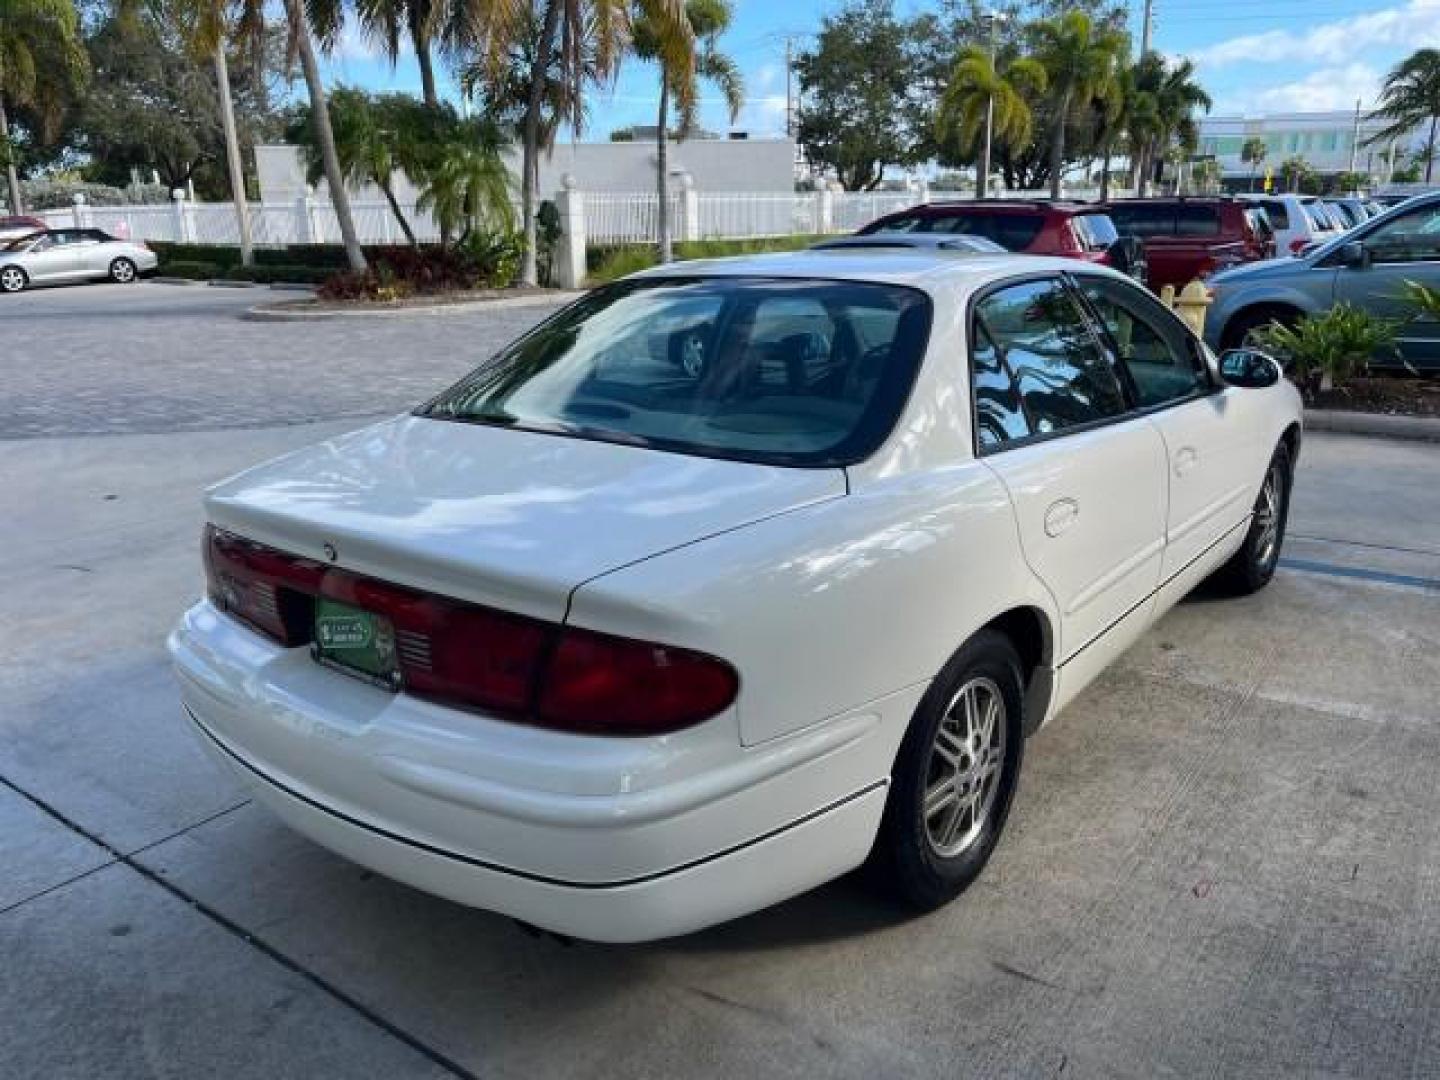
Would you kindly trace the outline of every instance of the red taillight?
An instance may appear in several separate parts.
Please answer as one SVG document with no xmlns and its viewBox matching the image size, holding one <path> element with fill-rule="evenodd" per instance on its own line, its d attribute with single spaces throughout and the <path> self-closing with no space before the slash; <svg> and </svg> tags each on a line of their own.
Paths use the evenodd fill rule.
<svg viewBox="0 0 1440 1080">
<path fill-rule="evenodd" d="M 1289 247 L 1291 253 L 1297 255 L 1306 247 L 1310 244 L 1310 241 L 1304 238 L 1295 238 L 1290 242 Z"/>
<path fill-rule="evenodd" d="M 476 708 L 570 732 L 607 735 L 668 733 L 708 719 L 732 704 L 738 691 L 738 676 L 729 664 L 698 652 L 550 624 L 370 578 L 278 551 L 207 525 L 204 552 L 211 601 L 283 645 L 294 648 L 312 641 L 315 597 L 320 595 L 386 617 L 394 630 L 397 661 L 405 691 L 419 697 Z"/>
<path fill-rule="evenodd" d="M 713 716 L 733 703 L 738 691 L 738 675 L 728 663 L 701 653 L 575 629 L 566 628 L 549 666 L 539 704 L 539 721 L 549 726 L 607 734 L 651 734 L 678 730 Z"/>
</svg>

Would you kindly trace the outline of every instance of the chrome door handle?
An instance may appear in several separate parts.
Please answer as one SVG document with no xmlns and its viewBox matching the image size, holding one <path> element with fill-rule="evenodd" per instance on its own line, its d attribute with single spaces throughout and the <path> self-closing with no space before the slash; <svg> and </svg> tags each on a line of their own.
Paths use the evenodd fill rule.
<svg viewBox="0 0 1440 1080">
<path fill-rule="evenodd" d="M 1051 537 L 1058 537 L 1072 526 L 1078 520 L 1080 508 L 1078 502 L 1069 498 L 1063 498 L 1051 504 L 1046 512 L 1044 520 L 1044 528 L 1047 535 Z"/>
<path fill-rule="evenodd" d="M 1198 451 L 1191 447 L 1183 447 L 1174 454 L 1174 473 L 1178 477 L 1189 471 L 1197 465 L 1199 460 Z"/>
</svg>

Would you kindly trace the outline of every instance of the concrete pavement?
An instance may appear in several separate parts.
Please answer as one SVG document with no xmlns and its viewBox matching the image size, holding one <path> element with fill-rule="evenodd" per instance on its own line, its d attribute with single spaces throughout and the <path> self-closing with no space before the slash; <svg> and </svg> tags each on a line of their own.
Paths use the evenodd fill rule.
<svg viewBox="0 0 1440 1080">
<path fill-rule="evenodd" d="M 32 407 L 75 434 L 0 440 L 0 1034 L 0 1078 L 121 1077 L 896 1077 L 1421 1076 L 1440 1055 L 1440 605 L 1440 446 L 1312 435 L 1303 453 L 1284 565 L 1269 590 L 1241 601 L 1200 594 L 1183 603 L 1030 746 L 1009 831 L 986 875 L 958 902 L 925 918 L 903 918 L 850 879 L 709 932 L 642 947 L 568 946 L 372 875 L 290 833 L 207 763 L 183 725 L 162 645 L 174 617 L 199 593 L 199 489 L 245 465 L 354 426 L 354 420 L 303 425 L 309 372 L 270 353 L 270 393 L 288 426 L 157 434 L 81 435 L 149 424 L 122 363 L 57 376 L 82 399 L 69 413 L 30 368 L 52 354 L 0 357 L 7 386 L 31 378 Z M 227 373 L 187 388 L 186 342 L 227 339 L 230 292 L 193 290 L 164 304 L 132 325 L 177 365 L 170 376 L 138 375 L 184 425 L 268 415 Z M 363 325 L 327 323 L 381 413 L 421 397 Z M 128 291 L 54 290 L 11 338 L 31 339 L 71 317 L 148 301 L 147 287 Z M 446 331 L 419 324 L 409 333 L 475 341 L 502 328 L 473 320 Z M 8 397 L 0 413 L 12 426 L 21 414 Z"/>
</svg>

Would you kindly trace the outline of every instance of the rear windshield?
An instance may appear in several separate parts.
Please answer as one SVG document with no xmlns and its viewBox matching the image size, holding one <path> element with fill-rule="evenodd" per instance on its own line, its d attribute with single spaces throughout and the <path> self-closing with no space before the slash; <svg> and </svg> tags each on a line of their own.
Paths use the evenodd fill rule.
<svg viewBox="0 0 1440 1080">
<path fill-rule="evenodd" d="M 1175 228 L 1175 211 L 1173 205 L 1137 203 L 1110 206 L 1108 213 L 1120 233 L 1140 237 L 1163 236 L 1173 235 Z"/>
<path fill-rule="evenodd" d="M 862 460 L 888 436 L 908 394 L 928 340 L 932 306 L 925 293 L 904 287 L 854 282 L 761 278 L 667 278 L 616 283 L 592 292 L 547 321 L 419 411 L 434 418 L 504 426 L 687 453 L 782 465 L 837 466 Z"/>
<path fill-rule="evenodd" d="M 1088 250 L 1106 250 L 1120 237 L 1116 225 L 1107 214 L 1099 213 L 1077 214 L 1072 220 L 1077 234 Z"/>
<path fill-rule="evenodd" d="M 1262 209 L 1245 209 L 1244 215 L 1251 228 L 1258 237 L 1265 239 L 1273 237 L 1274 230 L 1271 226 L 1267 212 Z"/>
<path fill-rule="evenodd" d="M 993 211 L 976 212 L 958 209 L 951 211 L 899 215 L 861 230 L 862 234 L 886 232 L 953 233 L 979 236 L 989 239 L 1009 251 L 1022 251 L 1032 244 L 1042 228 L 1044 217 L 1038 213 Z"/>
<path fill-rule="evenodd" d="M 1327 209 L 1321 204 L 1317 202 L 1311 202 L 1302 204 L 1303 209 L 1312 227 L 1317 230 L 1326 231 L 1334 228 Z"/>
</svg>

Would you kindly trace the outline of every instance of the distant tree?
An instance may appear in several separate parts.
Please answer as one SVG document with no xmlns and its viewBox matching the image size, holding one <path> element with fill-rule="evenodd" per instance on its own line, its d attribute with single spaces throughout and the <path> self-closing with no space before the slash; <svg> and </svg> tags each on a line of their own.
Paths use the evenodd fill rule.
<svg viewBox="0 0 1440 1080">
<path fill-rule="evenodd" d="M 0 164 L 4 165 L 10 210 L 18 214 L 24 209 L 19 179 L 18 145 L 12 133 L 7 105 L 32 106 L 43 135 L 51 135 L 58 129 L 65 106 L 75 98 L 89 71 L 76 7 L 72 0 L 0 0 Z"/>
<path fill-rule="evenodd" d="M 1136 101 L 1136 88 L 1133 68 L 1123 56 L 1117 65 L 1114 78 L 1100 88 L 1092 99 L 1091 106 L 1094 119 L 1095 137 L 1102 161 L 1099 182 L 1100 186 L 1099 199 L 1103 202 L 1109 200 L 1112 175 L 1111 161 L 1130 124 L 1131 113 Z"/>
<path fill-rule="evenodd" d="M 1310 164 L 1303 156 L 1295 155 L 1282 162 L 1279 168 L 1279 173 L 1286 190 L 1292 192 L 1300 191 L 1306 178 L 1312 175 L 1314 170 Z"/>
<path fill-rule="evenodd" d="M 1137 59 L 1133 71 L 1135 90 L 1130 123 L 1132 169 L 1138 194 L 1147 194 L 1152 177 L 1176 144 L 1190 154 L 1198 142 L 1198 126 L 1194 118 L 1196 109 L 1209 110 L 1211 98 L 1195 79 L 1195 68 L 1189 60 L 1180 60 L 1172 64 L 1159 53 L 1150 52 Z"/>
<path fill-rule="evenodd" d="M 703 79 L 713 82 L 720 91 L 733 124 L 743 103 L 743 81 L 738 66 L 732 58 L 719 49 L 718 39 L 730 25 L 733 14 L 728 0 L 687 0 L 684 10 L 697 51 L 686 69 L 680 72 L 667 60 L 664 39 L 666 27 L 640 10 L 634 22 L 632 48 L 640 58 L 656 63 L 661 70 L 656 139 L 657 218 L 659 258 L 662 263 L 673 260 L 673 243 L 669 213 L 669 185 L 668 144 L 670 137 L 670 110 L 672 102 L 683 102 L 677 118 L 676 137 L 681 141 L 694 131 L 697 121 L 698 80 Z"/>
<path fill-rule="evenodd" d="M 1067 129 L 1078 110 L 1103 93 L 1115 76 L 1117 67 L 1126 47 L 1126 39 L 1119 31 L 1096 25 L 1082 11 L 1070 11 L 1062 15 L 1036 23 L 1032 29 L 1035 45 L 1034 57 L 1046 71 L 1051 109 L 1049 138 L 1050 192 L 1052 198 L 1060 197 L 1065 158 Z"/>
<path fill-rule="evenodd" d="M 1240 156 L 1242 162 L 1250 166 L 1250 189 L 1254 191 L 1256 174 L 1259 166 L 1266 158 L 1268 150 L 1265 140 L 1259 137 L 1253 136 L 1246 139 L 1242 146 Z"/>
<path fill-rule="evenodd" d="M 872 190 L 880 185 L 887 167 L 914 164 L 924 148 L 911 122 L 910 95 L 911 71 L 907 29 L 895 14 L 892 0 L 852 0 L 837 13 L 823 18 L 814 49 L 800 53 L 795 62 L 801 93 L 797 137 L 810 161 L 821 169 L 832 169 L 847 190 Z"/>
<path fill-rule="evenodd" d="M 432 211 L 446 234 L 457 233 L 461 243 L 480 230 L 496 233 L 512 231 L 515 226 L 511 177 L 504 156 L 511 146 L 510 132 L 489 116 L 480 116 L 447 125 L 431 162 L 425 169 L 419 208 Z"/>
<path fill-rule="evenodd" d="M 1047 77 L 1044 68 L 1034 60 L 1021 56 L 996 63 L 986 49 L 971 46 L 961 53 L 936 113 L 937 139 L 941 145 L 953 145 L 958 151 L 957 157 L 979 160 L 987 116 L 993 112 L 992 139 L 996 144 L 1024 144 L 1030 140 L 1033 126 L 1032 101 L 1046 89 Z M 987 196 L 989 178 L 977 164 L 976 196 L 983 199 Z"/>
<path fill-rule="evenodd" d="M 1378 108 L 1371 114 L 1371 118 L 1389 122 L 1367 140 L 1370 144 L 1381 143 L 1407 138 L 1415 128 L 1428 121 L 1428 132 L 1425 143 L 1424 176 L 1425 183 L 1431 183 L 1437 136 L 1437 124 L 1440 120 L 1440 49 L 1422 48 L 1399 63 L 1387 74 L 1382 87 Z"/>
</svg>

